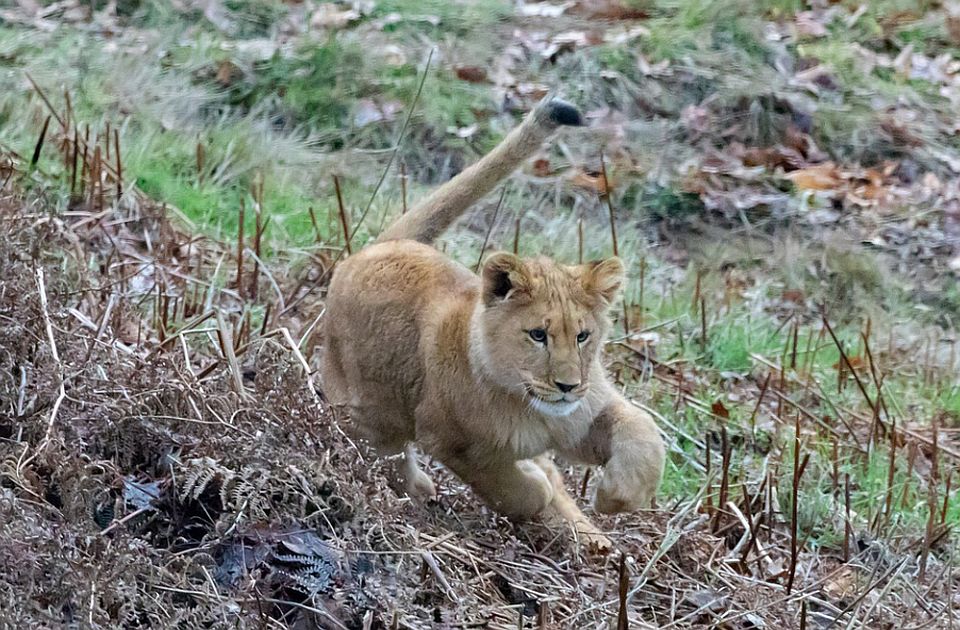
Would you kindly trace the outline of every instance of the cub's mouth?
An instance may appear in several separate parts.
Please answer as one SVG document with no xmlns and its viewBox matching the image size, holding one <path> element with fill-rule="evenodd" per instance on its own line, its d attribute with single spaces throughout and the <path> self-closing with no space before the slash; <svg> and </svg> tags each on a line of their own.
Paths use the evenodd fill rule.
<svg viewBox="0 0 960 630">
<path fill-rule="evenodd" d="M 567 416 L 574 412 L 581 404 L 582 400 L 578 399 L 570 401 L 563 399 L 552 401 L 548 401 L 536 396 L 530 396 L 530 403 L 533 408 L 544 415 L 558 417 L 562 417 Z"/>
<path fill-rule="evenodd" d="M 583 401 L 583 392 L 575 391 L 559 391 L 541 384 L 534 379 L 530 379 L 524 383 L 523 388 L 531 407 L 543 415 L 558 417 L 568 416 L 579 408 Z"/>
<path fill-rule="evenodd" d="M 582 403 L 582 397 L 576 395 L 572 393 L 557 394 L 559 392 L 541 393 L 542 388 L 537 387 L 534 385 L 526 385 L 525 390 L 531 407 L 540 413 L 548 416 L 561 417 L 569 415 L 575 411 Z"/>
</svg>

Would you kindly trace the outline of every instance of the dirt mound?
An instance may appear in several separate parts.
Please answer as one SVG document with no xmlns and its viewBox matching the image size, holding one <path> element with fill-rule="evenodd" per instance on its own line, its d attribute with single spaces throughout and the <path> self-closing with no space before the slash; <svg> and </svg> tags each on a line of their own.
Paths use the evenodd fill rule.
<svg viewBox="0 0 960 630">
<path fill-rule="evenodd" d="M 270 306 L 249 297 L 249 281 L 224 247 L 176 232 L 160 207 L 127 196 L 106 210 L 76 205 L 61 217 L 48 213 L 44 198 L 5 192 L 0 202 L 0 562 L 0 625 L 33 627 L 546 628 L 598 628 L 616 625 L 620 614 L 636 629 L 651 619 L 662 625 L 742 628 L 789 627 L 798 616 L 826 622 L 855 620 L 864 601 L 872 602 L 865 616 L 923 620 L 923 609 L 899 601 L 876 607 L 895 577 L 916 569 L 915 548 L 896 554 L 862 536 L 849 564 L 801 544 L 792 592 L 785 593 L 790 555 L 790 529 L 763 486 L 729 501 L 729 514 L 703 506 L 704 492 L 665 510 L 597 520 L 624 553 L 604 558 L 587 558 L 568 532 L 551 530 L 536 522 L 518 527 L 493 514 L 440 466 L 430 465 L 441 497 L 429 506 L 414 505 L 395 489 L 389 465 L 346 436 L 346 419 L 333 419 L 289 327 L 300 330 L 295 309 L 279 320 Z M 952 579 L 932 581 L 927 597 L 949 597 Z M 951 575 L 932 555 L 927 574 Z"/>
<path fill-rule="evenodd" d="M 0 462 L 0 564 L 9 568 L 0 579 L 2 625 L 102 627 L 421 627 L 475 619 L 514 628 L 518 620 L 573 618 L 595 622 L 608 618 L 615 569 L 585 562 L 566 535 L 534 524 L 518 529 L 487 511 L 451 477 L 436 469 L 444 497 L 433 506 L 414 506 L 391 489 L 390 469 L 344 435 L 308 379 L 284 332 L 243 333 L 244 314 L 225 293 L 220 317 L 197 316 L 176 302 L 190 292 L 168 282 L 177 268 L 162 246 L 154 259 L 131 233 L 159 233 L 149 211 L 101 221 L 83 212 L 71 223 L 35 210 L 43 203 L 8 194 L 0 208 Z M 656 544 L 657 519 L 631 534 L 634 546 Z M 141 318 L 139 305 L 155 299 L 153 319 Z"/>
</svg>

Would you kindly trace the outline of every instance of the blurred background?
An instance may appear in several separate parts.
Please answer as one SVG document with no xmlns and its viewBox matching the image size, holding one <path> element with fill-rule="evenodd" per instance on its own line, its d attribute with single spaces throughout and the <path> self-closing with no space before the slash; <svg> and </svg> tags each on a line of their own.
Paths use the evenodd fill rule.
<svg viewBox="0 0 960 630">
<path fill-rule="evenodd" d="M 138 271 L 119 300 L 131 300 L 129 319 L 108 325 L 104 299 L 77 309 L 145 357 L 212 305 L 222 308 L 239 348 L 277 324 L 292 330 L 308 361 L 326 282 L 350 232 L 352 249 L 359 248 L 413 202 L 487 152 L 548 92 L 555 92 L 584 111 L 589 127 L 566 131 L 444 236 L 439 247 L 469 267 L 497 248 L 569 262 L 620 254 L 630 276 L 607 355 L 610 371 L 635 402 L 654 414 L 672 447 L 654 534 L 632 521 L 602 522 L 638 544 L 672 532 L 666 520 L 679 514 L 740 559 L 735 578 L 711 578 L 712 555 L 687 547 L 703 564 L 662 569 L 703 582 L 683 615 L 669 617 L 718 627 L 763 627 L 763 619 L 796 627 L 808 604 L 787 598 L 748 619 L 752 604 L 722 599 L 724 589 L 761 583 L 779 598 L 801 555 L 799 582 L 821 591 L 816 615 L 864 626 L 939 618 L 955 606 L 952 527 L 960 516 L 952 474 L 960 457 L 960 405 L 956 329 L 960 305 L 960 4 L 933 1 L 667 0 L 365 0 L 354 2 L 203 0 L 0 1 L 0 175 L 16 189 L 17 204 L 62 219 L 92 251 L 87 270 L 116 264 L 117 244 L 180 270 L 160 286 L 174 298 L 170 322 L 153 272 Z M 573 627 L 616 606 L 593 591 L 568 609 L 557 627 Z M 909 582 L 929 556 L 939 558 L 942 594 L 918 594 Z M 203 352 L 230 365 L 241 390 L 245 364 L 212 343 L 190 347 L 203 381 Z M 666 589 L 639 612 L 634 622 L 660 623 L 669 601 Z M 571 466 L 568 479 L 586 494 L 596 478 Z M 882 548 L 860 565 L 846 563 L 873 545 Z M 861 592 L 877 574 L 888 577 L 883 590 Z M 201 290 L 176 283 L 187 276 L 205 279 Z M 643 563 L 653 557 L 654 547 L 637 550 Z"/>
</svg>

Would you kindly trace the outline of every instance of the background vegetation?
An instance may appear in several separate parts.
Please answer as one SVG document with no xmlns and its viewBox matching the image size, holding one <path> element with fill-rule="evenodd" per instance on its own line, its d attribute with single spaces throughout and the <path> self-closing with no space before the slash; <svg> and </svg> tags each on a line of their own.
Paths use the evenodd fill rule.
<svg viewBox="0 0 960 630">
<path fill-rule="evenodd" d="M 115 541 L 150 542 L 168 592 L 206 614 L 241 623 L 325 623 L 350 627 L 416 627 L 484 621 L 493 628 L 542 623 L 558 627 L 600 627 L 627 609 L 634 624 L 731 627 L 950 623 L 958 589 L 953 568 L 960 401 L 955 322 L 959 314 L 960 9 L 948 3 L 896 0 L 849 2 L 630 0 L 547 2 L 376 0 L 347 3 L 214 1 L 22 2 L 0 9 L 0 162 L 11 264 L 27 284 L 0 281 L 6 326 L 24 316 L 34 344 L 1 352 L 9 373 L 3 394 L 4 509 L 22 525 L 28 510 L 46 528 L 68 520 L 78 536 L 108 531 Z M 630 276 L 608 356 L 611 371 L 636 403 L 654 414 L 672 446 L 659 510 L 600 522 L 622 543 L 629 602 L 615 597 L 619 556 L 597 562 L 500 521 L 456 490 L 457 482 L 434 463 L 447 497 L 426 511 L 405 504 L 381 477 L 357 479 L 357 462 L 323 459 L 337 435 L 326 415 L 319 421 L 332 435 L 298 448 L 325 462 L 300 490 L 333 478 L 385 494 L 347 502 L 361 515 L 332 519 L 329 497 L 310 495 L 314 509 L 294 509 L 281 498 L 267 511 L 252 509 L 248 474 L 294 484 L 273 464 L 254 474 L 251 460 L 283 458 L 282 427 L 314 410 L 301 364 L 261 363 L 261 349 L 278 339 L 281 353 L 308 352 L 330 270 L 343 253 L 345 225 L 358 248 L 410 203 L 490 149 L 550 89 L 586 111 L 589 129 L 567 133 L 506 184 L 501 208 L 493 194 L 443 238 L 443 250 L 470 267 L 487 251 L 506 248 L 572 262 L 620 253 Z M 93 356 L 126 379 L 146 365 L 157 382 L 117 397 L 184 395 L 182 414 L 157 401 L 150 428 L 127 426 L 139 406 L 87 417 L 82 410 L 105 393 L 87 382 L 58 415 L 57 382 L 42 377 L 51 351 L 39 300 L 25 316 L 16 294 L 38 299 L 49 288 L 61 342 L 80 334 L 59 381 L 85 383 Z M 415 554 L 429 578 L 360 588 L 337 583 L 338 609 L 319 606 L 322 589 L 289 566 L 290 529 L 305 528 L 343 553 L 372 553 L 385 564 L 371 575 L 401 571 L 406 554 Z M 16 608 L 23 616 L 75 622 L 88 601 L 90 624 L 132 624 L 95 591 L 65 594 L 53 587 Z M 110 461 L 117 509 L 105 517 L 86 492 L 66 499 L 51 444 L 85 463 Z M 223 408 L 190 397 L 194 387 L 229 401 L 245 439 L 260 421 L 271 425 L 260 455 L 226 443 L 197 448 L 203 422 L 222 422 Z M 295 374 L 304 409 L 279 405 L 272 420 L 249 414 L 253 374 Z M 103 427 L 146 432 L 178 453 L 139 460 L 99 434 Z M 267 606 L 221 572 L 271 575 Z M 217 575 L 172 571 L 169 561 L 201 551 Z M 570 486 L 588 495 L 596 474 L 570 466 Z M 504 553 L 546 556 L 555 566 L 491 560 Z M 363 540 L 360 523 L 394 533 L 391 542 Z M 130 484 L 155 484 L 163 506 L 131 491 Z M 193 510 L 204 527 L 187 537 L 179 514 Z M 30 278 L 39 264 L 57 279 L 54 290 Z M 236 555 L 237 545 L 268 549 L 254 561 Z M 25 548 L 36 532 L 26 528 L 6 533 Z M 137 511 L 159 513 L 148 524 L 123 520 Z M 86 516 L 71 521 L 63 506 L 72 500 Z M 550 570 L 567 581 L 550 594 Z M 159 608 L 153 623 L 174 623 Z"/>
</svg>

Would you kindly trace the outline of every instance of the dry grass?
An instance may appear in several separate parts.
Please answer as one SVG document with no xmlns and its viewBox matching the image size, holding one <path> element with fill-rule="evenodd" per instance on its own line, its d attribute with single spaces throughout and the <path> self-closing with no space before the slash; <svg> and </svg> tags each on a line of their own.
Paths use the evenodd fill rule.
<svg viewBox="0 0 960 630">
<path fill-rule="evenodd" d="M 572 259 L 607 254 L 615 227 L 618 251 L 630 263 L 631 285 L 607 359 L 614 378 L 657 418 L 672 450 L 659 509 L 597 521 L 623 552 L 607 558 L 587 558 L 568 532 L 498 519 L 438 463 L 429 462 L 441 499 L 422 507 L 398 493 L 388 463 L 348 439 L 349 419 L 331 417 L 309 366 L 310 335 L 323 313 L 322 290 L 351 233 L 378 177 L 387 178 L 354 247 L 406 203 L 407 180 L 383 169 L 392 151 L 318 153 L 312 143 L 330 139 L 275 127 L 260 110 L 205 119 L 218 96 L 200 80 L 178 101 L 180 75 L 142 64 L 129 52 L 101 98 L 134 105 L 123 125 L 86 103 L 98 123 L 85 141 L 85 122 L 51 86 L 76 80 L 24 44 L 62 41 L 44 28 L 71 19 L 68 3 L 59 3 L 57 16 L 16 36 L 0 57 L 24 60 L 48 94 L 29 87 L 29 110 L 6 130 L 31 137 L 0 157 L 0 565 L 22 567 L 0 576 L 0 626 L 157 627 L 518 628 L 699 627 L 954 627 L 960 583 L 954 569 L 960 394 L 949 296 L 932 313 L 944 329 L 922 327 L 912 301 L 893 294 L 887 264 L 903 278 L 952 283 L 943 266 L 954 254 L 946 228 L 956 185 L 898 176 L 884 179 L 892 195 L 876 205 L 783 188 L 782 167 L 744 171 L 747 154 L 716 152 L 711 145 L 736 122 L 734 139 L 777 153 L 777 140 L 756 135 L 764 115 L 783 123 L 783 104 L 762 94 L 740 102 L 736 91 L 798 91 L 783 78 L 720 72 L 733 60 L 721 37 L 739 33 L 736 21 L 716 24 L 690 2 L 659 10 L 654 25 L 673 35 L 710 34 L 715 48 L 697 51 L 695 38 L 668 41 L 656 28 L 638 51 L 606 45 L 565 53 L 547 65 L 531 43 L 531 66 L 512 68 L 522 82 L 550 72 L 591 88 L 583 95 L 610 160 L 600 164 L 598 138 L 565 142 L 549 157 L 550 176 L 516 175 L 499 204 L 491 197 L 443 245 L 472 266 L 486 245 Z M 376 133 L 393 141 L 401 119 L 416 114 L 398 158 L 415 197 L 419 186 L 447 175 L 482 147 L 435 137 L 431 121 L 451 116 L 434 79 L 424 114 L 409 111 Z M 158 156 L 189 173 L 170 185 L 200 208 L 214 192 L 216 218 L 199 225 L 133 186 Z M 207 72 L 211 44 L 198 35 L 196 45 L 174 46 L 179 71 Z M 150 42 L 155 33 L 120 27 L 105 10 L 92 22 L 114 33 L 121 50 Z M 598 474 L 568 465 L 568 482 L 586 505 Z M 607 168 L 618 187 L 606 206 L 596 195 L 597 173 Z M 534 21 L 561 30 L 593 27 L 578 15 Z M 310 189 L 325 204 L 307 211 L 300 196 L 282 196 L 286 187 Z M 349 37 L 389 40 L 366 17 Z M 479 126 L 483 142 L 511 122 L 498 115 Z M 862 168 L 843 166 L 843 187 L 865 186 Z M 885 255 L 867 257 L 851 243 L 869 239 Z M 708 78 L 721 98 L 691 99 Z M 3 112 L 19 111 L 23 95 L 10 90 Z M 384 141 L 368 129 L 353 139 L 362 147 Z M 865 146 L 838 143 L 837 152 L 863 158 Z M 671 61 L 665 70 L 637 70 L 659 55 Z M 331 173 L 341 173 L 344 202 L 337 205 Z M 495 23 L 494 38 L 508 37 L 513 22 Z M 241 206 L 247 219 L 238 236 L 232 229 Z M 401 0 L 377 6 L 409 12 Z M 824 320 L 817 301 L 835 302 Z M 845 214 L 817 224 L 840 204 Z M 195 144 L 192 133 L 222 134 Z M 428 26 L 399 25 L 399 36 Z M 816 52 L 829 64 L 827 41 Z"/>
<path fill-rule="evenodd" d="M 658 413 L 676 462 L 705 471 L 692 477 L 699 489 L 654 511 L 598 520 L 624 555 L 587 558 L 568 532 L 506 522 L 486 509 L 457 480 L 433 463 L 441 498 L 429 506 L 414 505 L 397 492 L 388 465 L 345 436 L 349 420 L 332 418 L 306 367 L 297 337 L 313 320 L 297 308 L 280 308 L 304 283 L 261 264 L 240 266 L 256 237 L 235 244 L 198 239 L 180 230 L 165 210 L 125 182 L 119 199 L 115 164 L 106 160 L 106 147 L 75 144 L 68 121 L 44 141 L 68 165 L 79 155 L 77 195 L 67 214 L 53 215 L 42 194 L 21 192 L 30 165 L 10 155 L 0 208 L 0 369 L 0 412 L 8 419 L 0 423 L 0 556 L 9 570 L 0 581 L 4 624 L 118 627 L 312 627 L 335 628 L 518 627 L 607 628 L 622 614 L 631 627 L 797 627 L 802 616 L 811 625 L 930 627 L 952 619 L 956 585 L 948 527 L 939 518 L 939 457 L 955 465 L 952 441 L 915 427 L 886 428 L 888 440 L 932 457 L 929 526 L 924 533 L 872 529 L 871 514 L 853 514 L 836 477 L 830 496 L 815 498 L 804 481 L 808 447 L 825 435 L 839 441 L 847 458 L 884 445 L 875 418 L 853 403 L 831 421 L 804 410 L 831 404 L 799 369 L 786 369 L 764 357 L 772 379 L 739 390 L 784 430 L 804 419 L 796 438 L 764 447 L 724 424 L 691 452 L 682 429 Z M 723 421 L 724 406 L 707 408 L 695 391 L 697 375 L 681 363 L 660 361 L 633 338 L 612 346 L 611 361 L 626 384 L 635 368 L 677 393 L 676 405 Z M 830 501 L 833 523 L 803 523 L 804 505 L 810 500 Z M 848 532 L 842 548 L 808 543 L 815 527 Z M 254 277 L 277 288 L 253 294 Z"/>
</svg>

